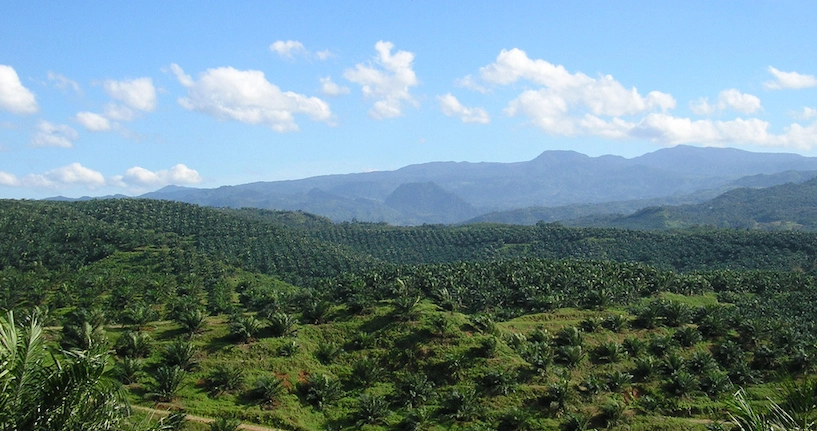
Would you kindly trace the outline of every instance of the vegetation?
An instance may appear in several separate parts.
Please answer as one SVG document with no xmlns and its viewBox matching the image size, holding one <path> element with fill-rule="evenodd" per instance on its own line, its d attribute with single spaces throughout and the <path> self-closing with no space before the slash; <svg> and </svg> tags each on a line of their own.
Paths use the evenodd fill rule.
<svg viewBox="0 0 817 431">
<path fill-rule="evenodd" d="M 154 406 L 217 419 L 211 429 L 235 429 L 240 420 L 288 430 L 339 429 L 655 429 L 750 429 L 752 423 L 792 429 L 813 429 L 815 417 L 813 373 L 817 364 L 817 235 L 803 232 L 768 232 L 704 229 L 664 232 L 569 228 L 557 225 L 515 226 L 494 225 L 397 227 L 363 223 L 334 224 L 305 214 L 249 210 L 219 210 L 169 202 L 140 200 L 103 200 L 83 202 L 0 201 L 0 305 L 9 312 L 0 322 L 0 429 L 72 429 L 80 419 L 84 429 L 165 429 L 182 424 L 179 414 L 159 422 L 131 415 L 127 405 Z"/>
</svg>

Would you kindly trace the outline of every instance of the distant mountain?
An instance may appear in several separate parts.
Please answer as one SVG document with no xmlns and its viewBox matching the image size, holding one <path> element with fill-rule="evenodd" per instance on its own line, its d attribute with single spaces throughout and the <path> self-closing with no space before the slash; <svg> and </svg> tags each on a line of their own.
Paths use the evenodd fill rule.
<svg viewBox="0 0 817 431">
<path fill-rule="evenodd" d="M 541 221 L 548 222 L 561 222 L 567 225 L 596 225 L 603 224 L 609 220 L 633 213 L 644 208 L 668 205 L 679 205 L 700 203 L 712 199 L 729 190 L 743 187 L 750 188 L 762 188 L 789 183 L 801 183 L 817 177 L 817 171 L 789 171 L 776 174 L 762 174 L 743 177 L 715 189 L 708 189 L 685 195 L 678 195 L 649 199 L 610 202 L 594 204 L 575 204 L 557 207 L 531 207 L 507 211 L 495 212 L 480 215 L 463 223 L 463 224 L 486 222 L 525 225 L 532 225 Z"/>
<path fill-rule="evenodd" d="M 385 199 L 385 204 L 391 208 L 410 218 L 409 224 L 421 224 L 423 220 L 436 219 L 441 223 L 451 224 L 466 219 L 475 215 L 476 211 L 470 204 L 452 193 L 446 191 L 432 181 L 425 183 L 407 183 L 401 185 Z"/>
<path fill-rule="evenodd" d="M 565 224 L 577 226 L 614 227 L 622 228 L 651 229 L 685 228 L 696 226 L 709 226 L 713 227 L 773 230 L 817 230 L 817 177 L 801 183 L 789 183 L 760 189 L 748 188 L 733 189 L 711 200 L 702 203 L 691 205 L 648 207 L 626 216 L 588 217 L 571 221 Z"/>
<path fill-rule="evenodd" d="M 529 162 L 502 163 L 435 162 L 408 166 L 394 171 L 322 176 L 290 181 L 261 182 L 208 189 L 169 187 L 141 196 L 148 198 L 173 200 L 203 205 L 226 207 L 249 207 L 284 210 L 301 210 L 325 216 L 336 222 L 352 220 L 406 224 L 462 222 L 480 214 L 534 207 L 559 207 L 621 202 L 644 203 L 633 210 L 646 206 L 680 202 L 674 199 L 715 190 L 721 192 L 742 177 L 777 174 L 788 171 L 817 171 L 817 158 L 778 153 L 754 153 L 736 149 L 677 146 L 629 159 L 617 156 L 590 157 L 573 151 L 547 151 Z M 418 184 L 434 184 L 434 188 L 424 191 Z M 445 199 L 431 199 L 432 195 L 446 195 Z M 407 184 L 416 184 L 396 193 L 398 189 Z M 715 196 L 711 194 L 700 200 L 683 202 L 698 202 Z"/>
</svg>

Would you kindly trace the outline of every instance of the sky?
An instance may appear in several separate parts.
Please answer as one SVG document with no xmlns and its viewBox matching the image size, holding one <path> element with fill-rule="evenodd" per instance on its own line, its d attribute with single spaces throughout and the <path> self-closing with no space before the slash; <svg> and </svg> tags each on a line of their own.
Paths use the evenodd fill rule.
<svg viewBox="0 0 817 431">
<path fill-rule="evenodd" d="M 24 1 L 0 0 L 0 198 L 25 198 L 136 195 L 171 185 L 207 188 L 254 182 L 305 178 L 318 175 L 389 170 L 429 161 L 514 162 L 531 160 L 546 150 L 571 150 L 592 156 L 614 154 L 630 158 L 676 145 L 731 147 L 760 152 L 787 152 L 817 157 L 817 48 L 814 25 L 817 20 L 817 2 L 776 0 L 740 1 L 458 1 L 402 0 L 337 2 L 315 1 Z"/>
</svg>

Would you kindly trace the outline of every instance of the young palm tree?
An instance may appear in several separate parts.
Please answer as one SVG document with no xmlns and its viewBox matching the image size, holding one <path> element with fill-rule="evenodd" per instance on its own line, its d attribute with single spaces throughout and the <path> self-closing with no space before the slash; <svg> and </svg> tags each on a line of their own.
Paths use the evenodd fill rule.
<svg viewBox="0 0 817 431">
<path fill-rule="evenodd" d="M 51 355 L 44 345 L 42 325 L 33 317 L 25 327 L 18 326 L 11 311 L 4 318 L 0 316 L 0 428 L 6 430 L 113 430 L 120 429 L 128 412 L 128 406 L 121 385 L 103 375 L 108 355 L 100 350 L 63 352 L 59 355 Z"/>
</svg>

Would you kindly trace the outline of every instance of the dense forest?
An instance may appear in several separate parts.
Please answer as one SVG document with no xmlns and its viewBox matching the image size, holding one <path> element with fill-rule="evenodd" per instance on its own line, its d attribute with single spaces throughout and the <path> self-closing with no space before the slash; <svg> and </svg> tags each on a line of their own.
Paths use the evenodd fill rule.
<svg viewBox="0 0 817 431">
<path fill-rule="evenodd" d="M 0 420 L 3 429 L 74 429 L 79 419 L 91 429 L 234 429 L 242 422 L 289 430 L 343 429 L 514 430 L 557 429 L 810 429 L 816 417 L 817 379 L 810 377 L 817 363 L 817 233 L 701 227 L 661 231 L 567 227 L 547 222 L 529 226 L 487 224 L 396 227 L 381 223 L 336 223 L 307 213 L 246 209 L 217 209 L 159 200 L 118 199 L 75 202 L 0 200 L 0 309 L 7 311 L 0 321 Z M 184 418 L 185 414 L 217 419 L 207 426 Z"/>
</svg>

